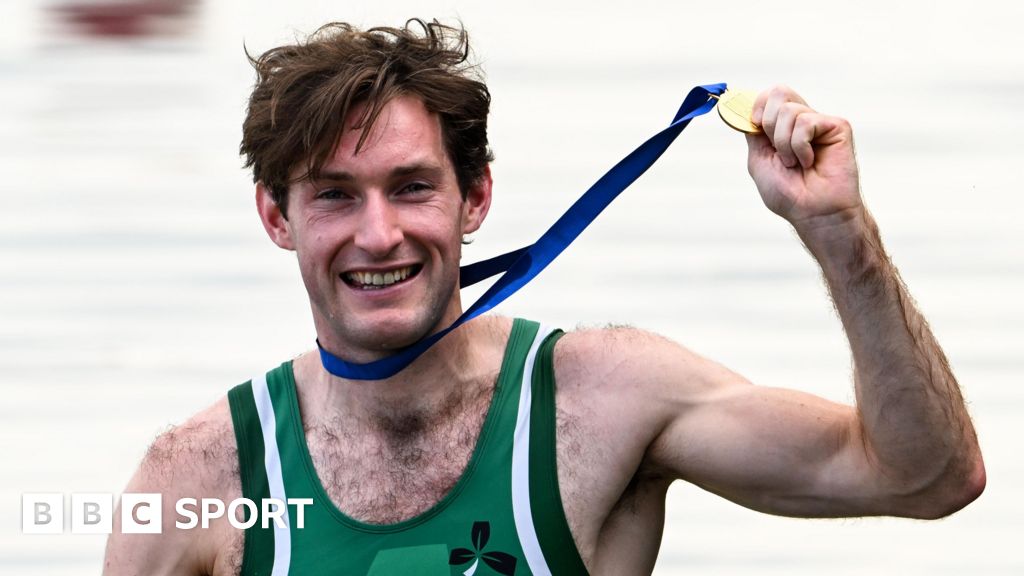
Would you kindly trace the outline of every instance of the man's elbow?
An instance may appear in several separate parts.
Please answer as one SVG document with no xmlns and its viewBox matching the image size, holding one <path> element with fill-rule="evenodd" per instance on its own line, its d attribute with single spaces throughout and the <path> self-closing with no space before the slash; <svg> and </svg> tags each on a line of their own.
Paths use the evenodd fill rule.
<svg viewBox="0 0 1024 576">
<path fill-rule="evenodd" d="M 959 511 L 977 499 L 984 491 L 987 481 L 985 466 L 980 451 L 976 451 L 973 455 L 957 465 L 952 467 L 948 474 L 939 482 L 935 488 L 922 496 L 912 516 L 920 519 L 933 520 L 947 517 Z"/>
<path fill-rule="evenodd" d="M 987 481 L 986 469 L 980 451 L 978 451 L 971 459 L 966 473 L 960 483 L 959 489 L 947 511 L 940 517 L 944 517 L 952 514 L 962 509 L 977 499 L 984 491 Z"/>
</svg>

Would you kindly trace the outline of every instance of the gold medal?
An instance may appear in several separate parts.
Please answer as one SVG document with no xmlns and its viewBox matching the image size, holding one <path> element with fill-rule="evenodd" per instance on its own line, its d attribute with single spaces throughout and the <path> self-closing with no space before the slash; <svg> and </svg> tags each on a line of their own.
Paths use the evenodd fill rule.
<svg viewBox="0 0 1024 576">
<path fill-rule="evenodd" d="M 748 133 L 760 133 L 762 129 L 751 121 L 753 106 L 758 94 L 749 90 L 727 90 L 720 96 L 712 96 L 718 99 L 717 108 L 719 115 L 727 125 L 741 132 Z"/>
</svg>

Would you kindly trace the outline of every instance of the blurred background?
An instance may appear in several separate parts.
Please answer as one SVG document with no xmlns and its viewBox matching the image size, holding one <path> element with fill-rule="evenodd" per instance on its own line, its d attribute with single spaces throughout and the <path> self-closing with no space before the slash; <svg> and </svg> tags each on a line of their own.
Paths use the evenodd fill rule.
<svg viewBox="0 0 1024 576">
<path fill-rule="evenodd" d="M 253 186 L 236 152 L 252 74 L 244 55 L 289 42 L 330 20 L 396 26 L 413 16 L 466 24 L 493 94 L 494 206 L 464 258 L 475 261 L 531 242 L 607 168 L 670 120 L 684 94 L 694 85 L 721 81 L 758 90 L 779 82 L 795 86 L 815 108 L 853 121 L 865 197 L 880 224 L 885 243 L 951 360 L 975 419 L 988 466 L 988 489 L 978 502 L 947 520 L 929 523 L 894 519 L 811 521 L 761 516 L 679 482 L 671 492 L 657 575 L 1023 574 L 1024 459 L 1021 455 L 1024 349 L 1022 191 L 1024 67 L 1021 3 L 765 2 L 690 3 L 524 0 L 514 3 L 402 0 L 383 3 L 304 0 L 21 0 L 0 2 L 0 452 L 0 572 L 27 576 L 99 573 L 105 536 L 31 536 L 20 533 L 22 492 L 120 492 L 154 436 L 218 399 L 232 386 L 314 345 L 308 303 L 292 256 L 269 243 L 254 211 Z M 785 222 L 765 210 L 746 174 L 744 140 L 712 115 L 695 121 L 657 165 L 628 191 L 540 279 L 498 308 L 501 314 L 538 318 L 564 326 L 628 323 L 662 333 L 766 385 L 798 387 L 839 401 L 852 401 L 849 352 L 815 267 Z"/>
</svg>

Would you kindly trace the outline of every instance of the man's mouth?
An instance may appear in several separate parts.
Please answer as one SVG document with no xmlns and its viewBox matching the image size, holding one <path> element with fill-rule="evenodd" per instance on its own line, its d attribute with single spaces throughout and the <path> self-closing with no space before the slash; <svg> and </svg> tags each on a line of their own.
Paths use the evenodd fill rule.
<svg viewBox="0 0 1024 576">
<path fill-rule="evenodd" d="M 347 285 L 363 290 L 374 290 L 386 288 L 406 281 L 417 275 L 423 266 L 418 264 L 389 270 L 365 271 L 352 271 L 343 273 L 342 278 Z"/>
</svg>

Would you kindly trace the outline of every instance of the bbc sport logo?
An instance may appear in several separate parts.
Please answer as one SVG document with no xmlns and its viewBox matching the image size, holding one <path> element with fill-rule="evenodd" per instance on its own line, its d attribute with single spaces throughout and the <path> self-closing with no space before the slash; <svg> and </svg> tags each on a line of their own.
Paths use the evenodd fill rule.
<svg viewBox="0 0 1024 576">
<path fill-rule="evenodd" d="M 269 528 L 272 521 L 276 527 L 285 528 L 289 525 L 288 506 L 294 506 L 295 528 L 304 528 L 305 507 L 313 504 L 312 498 L 288 498 L 286 502 L 275 498 L 264 498 L 259 503 L 247 498 L 239 498 L 227 503 L 215 498 L 182 498 L 175 502 L 175 529 L 209 528 L 211 520 L 224 517 L 236 529 L 248 529 L 260 521 L 262 528 Z M 70 497 L 70 530 L 72 534 L 109 534 L 113 531 L 114 495 L 107 493 L 72 493 Z M 24 493 L 22 497 L 22 531 L 26 534 L 62 534 L 65 530 L 65 498 L 63 493 Z M 163 530 L 163 496 L 158 493 L 126 493 L 121 495 L 120 532 L 127 534 L 160 534 Z M 244 520 L 239 519 L 239 512 L 244 512 Z"/>
</svg>

